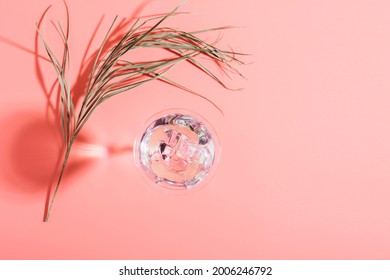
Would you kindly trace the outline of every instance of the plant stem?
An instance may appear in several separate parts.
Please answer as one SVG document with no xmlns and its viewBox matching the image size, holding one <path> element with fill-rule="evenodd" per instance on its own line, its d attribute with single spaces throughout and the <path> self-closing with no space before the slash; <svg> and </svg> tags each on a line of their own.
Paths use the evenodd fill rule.
<svg viewBox="0 0 390 280">
<path fill-rule="evenodd" d="M 57 193 L 63 176 L 65 169 L 67 165 L 68 160 L 74 141 L 76 137 L 76 135 L 73 135 L 70 141 L 68 146 L 67 146 L 64 159 L 59 177 L 57 183 L 56 187 L 51 200 L 50 203 L 46 216 L 44 221 L 47 222 L 48 222 L 51 212 Z"/>
</svg>

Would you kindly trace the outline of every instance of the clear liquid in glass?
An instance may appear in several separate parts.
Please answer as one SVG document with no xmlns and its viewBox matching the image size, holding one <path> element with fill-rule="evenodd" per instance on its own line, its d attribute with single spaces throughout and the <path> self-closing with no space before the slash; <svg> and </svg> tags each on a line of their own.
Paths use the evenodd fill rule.
<svg viewBox="0 0 390 280">
<path fill-rule="evenodd" d="M 140 167 L 144 170 L 148 178 L 156 184 L 169 189 L 189 189 L 197 185 L 203 181 L 210 172 L 216 160 L 216 151 L 217 147 L 216 138 L 207 127 L 205 123 L 187 114 L 171 113 L 163 116 L 151 122 L 144 132 L 136 146 L 136 158 L 139 162 Z"/>
</svg>

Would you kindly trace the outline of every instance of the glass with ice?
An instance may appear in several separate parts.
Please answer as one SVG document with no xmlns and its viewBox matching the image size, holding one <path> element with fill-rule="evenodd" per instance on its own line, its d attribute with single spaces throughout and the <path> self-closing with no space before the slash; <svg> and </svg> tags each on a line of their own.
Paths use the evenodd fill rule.
<svg viewBox="0 0 390 280">
<path fill-rule="evenodd" d="M 211 127 L 199 116 L 195 117 L 187 113 L 166 113 L 159 117 L 154 117 L 149 123 L 146 128 L 136 141 L 135 148 L 135 159 L 137 164 L 151 182 L 168 189 L 189 189 L 203 182 L 215 165 L 217 159 L 218 149 L 218 142 L 215 134 Z"/>
</svg>

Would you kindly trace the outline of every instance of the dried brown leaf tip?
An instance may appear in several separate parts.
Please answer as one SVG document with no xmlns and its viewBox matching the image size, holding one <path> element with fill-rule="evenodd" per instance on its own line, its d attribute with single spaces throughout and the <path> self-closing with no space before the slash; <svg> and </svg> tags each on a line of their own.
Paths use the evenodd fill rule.
<svg viewBox="0 0 390 280">
<path fill-rule="evenodd" d="M 38 33 L 43 43 L 50 61 L 56 73 L 60 88 L 59 101 L 59 110 L 63 139 L 63 161 L 58 180 L 45 215 L 45 222 L 49 219 L 58 190 L 66 167 L 73 143 L 88 120 L 100 104 L 117 95 L 152 81 L 159 80 L 181 89 L 206 100 L 222 112 L 220 108 L 208 98 L 166 77 L 165 74 L 181 62 L 188 62 L 189 65 L 198 69 L 222 86 L 228 88 L 223 81 L 204 64 L 205 59 L 212 62 L 227 75 L 232 74 L 243 76 L 236 69 L 237 65 L 244 64 L 237 58 L 243 54 L 220 49 L 216 46 L 219 40 L 209 43 L 199 38 L 199 34 L 223 30 L 231 27 L 224 27 L 188 32 L 165 26 L 162 26 L 168 18 L 181 14 L 177 12 L 181 4 L 169 13 L 131 21 L 125 20 L 118 23 L 116 17 L 107 32 L 100 47 L 89 60 L 91 65 L 84 92 L 81 95 L 72 91 L 69 79 L 69 63 L 70 59 L 69 46 L 69 10 L 65 1 L 67 20 L 65 29 L 58 23 L 57 28 L 64 44 L 62 58 L 57 57 L 45 39 L 43 31 L 38 28 Z M 152 48 L 165 51 L 170 56 L 165 58 L 143 61 L 133 61 L 128 58 L 129 54 L 135 50 L 144 50 Z M 81 102 L 79 107 L 76 103 L 79 98 Z"/>
</svg>

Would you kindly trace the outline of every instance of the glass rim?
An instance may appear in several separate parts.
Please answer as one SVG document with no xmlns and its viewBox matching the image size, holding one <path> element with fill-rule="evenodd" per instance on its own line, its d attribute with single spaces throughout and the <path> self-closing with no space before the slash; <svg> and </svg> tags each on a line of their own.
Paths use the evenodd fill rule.
<svg viewBox="0 0 390 280">
<path fill-rule="evenodd" d="M 171 108 L 169 109 L 162 110 L 147 118 L 139 127 L 136 133 L 136 136 L 134 140 L 133 159 L 137 170 L 140 175 L 147 184 L 155 189 L 159 189 L 160 191 L 172 193 L 185 193 L 200 189 L 210 182 L 210 181 L 214 176 L 221 157 L 221 146 L 219 138 L 213 126 L 202 116 L 194 111 L 183 108 Z M 140 157 L 140 143 L 145 132 L 154 121 L 169 115 L 173 115 L 178 114 L 191 117 L 202 123 L 210 134 L 214 145 L 214 156 L 213 163 L 204 178 L 203 178 L 191 187 L 164 186 L 155 182 L 148 176 L 146 171 L 142 165 Z"/>
</svg>

